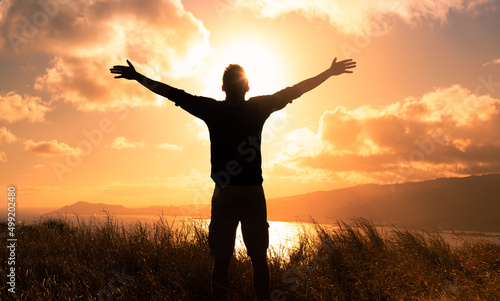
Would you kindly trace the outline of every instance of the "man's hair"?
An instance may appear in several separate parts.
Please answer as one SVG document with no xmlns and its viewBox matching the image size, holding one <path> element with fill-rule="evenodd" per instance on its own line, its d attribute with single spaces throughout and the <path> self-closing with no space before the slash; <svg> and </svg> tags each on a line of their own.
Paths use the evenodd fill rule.
<svg viewBox="0 0 500 301">
<path fill-rule="evenodd" d="M 244 69 L 240 65 L 236 64 L 231 64 L 226 67 L 223 76 L 223 86 L 226 93 L 243 93 L 247 92 L 248 86 L 248 80 L 246 77 Z"/>
</svg>

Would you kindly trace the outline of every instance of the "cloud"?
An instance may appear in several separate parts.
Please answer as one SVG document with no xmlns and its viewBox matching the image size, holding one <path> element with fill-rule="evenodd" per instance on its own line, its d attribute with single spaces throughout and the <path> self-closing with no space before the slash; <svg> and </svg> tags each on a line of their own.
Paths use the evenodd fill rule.
<svg viewBox="0 0 500 301">
<path fill-rule="evenodd" d="M 168 143 L 164 143 L 154 146 L 158 149 L 169 150 L 180 151 L 184 148 L 183 147 L 175 145 L 175 144 Z"/>
<path fill-rule="evenodd" d="M 35 142 L 32 140 L 28 140 L 24 141 L 25 146 L 24 150 L 26 151 L 33 152 L 39 155 L 48 156 L 64 155 L 73 153 L 77 153 L 77 154 L 81 153 L 81 149 L 73 148 L 66 144 L 53 139 L 53 140 Z"/>
<path fill-rule="evenodd" d="M 18 138 L 9 131 L 6 127 L 1 127 L 0 130 L 0 145 L 2 142 L 11 143 L 12 143 L 16 141 L 17 139 Z"/>
<path fill-rule="evenodd" d="M 326 112 L 321 119 L 320 127 L 320 131 L 322 138 L 330 141 L 332 145 L 338 148 L 349 148 L 357 144 L 359 134 L 361 130 L 361 125 L 359 121 L 353 118 L 346 111 L 344 107 L 338 107 L 332 112 Z M 330 139 L 331 137 L 335 137 L 335 139 Z"/>
<path fill-rule="evenodd" d="M 6 162 L 7 160 L 7 158 L 5 152 L 0 152 L 0 162 Z"/>
<path fill-rule="evenodd" d="M 195 138 L 201 141 L 202 141 L 203 145 L 209 145 L 210 143 L 210 136 L 209 131 L 205 123 L 200 119 L 197 118 L 193 120 L 193 122 L 188 125 L 190 130 L 191 131 L 195 133 Z"/>
<path fill-rule="evenodd" d="M 443 176 L 456 176 L 496 172 L 500 172 L 500 141 L 497 136 L 500 125 L 500 100 L 487 96 L 479 96 L 458 85 L 445 88 L 440 88 L 426 94 L 419 98 L 408 98 L 403 101 L 380 107 L 366 106 L 351 110 L 340 107 L 333 111 L 326 111 L 319 121 L 318 133 L 308 129 L 297 129 L 286 136 L 287 141 L 279 153 L 274 155 L 271 166 L 279 164 L 291 169 L 301 170 L 305 174 L 321 171 L 329 177 L 349 172 L 351 177 L 370 178 L 374 181 L 400 181 L 428 179 Z"/>
<path fill-rule="evenodd" d="M 99 0 L 95 1 L 77 0 L 72 1 L 52 0 L 39 1 L 35 0 L 19 1 L 2 1 L 0 8 L 0 56 L 29 55 L 42 52 L 52 58 L 49 66 L 45 72 L 37 77 L 34 87 L 38 90 L 49 92 L 53 101 L 60 100 L 73 103 L 81 110 L 103 110 L 109 107 L 124 105 L 137 106 L 151 104 L 155 104 L 156 99 L 147 89 L 123 80 L 118 83 L 108 71 L 114 64 L 125 64 L 127 58 L 131 60 L 137 68 L 147 75 L 156 78 L 167 77 L 171 79 L 192 75 L 203 67 L 203 58 L 211 52 L 208 38 L 209 34 L 200 21 L 184 9 L 180 0 Z M 39 3 L 51 4 L 44 6 Z"/>
<path fill-rule="evenodd" d="M 143 141 L 132 141 L 126 138 L 126 137 L 121 136 L 116 138 L 115 138 L 113 142 L 108 146 L 112 148 L 120 150 L 121 149 L 134 148 L 139 147 L 143 147 L 147 144 Z"/>
<path fill-rule="evenodd" d="M 235 0 L 232 5 L 236 8 L 243 7 L 254 10 L 259 16 L 273 18 L 290 13 L 298 13 L 312 19 L 323 19 L 346 34 L 365 35 L 373 35 L 382 34 L 389 31 L 394 22 L 394 18 L 398 18 L 411 25 L 415 25 L 421 22 L 432 20 L 440 21 L 442 23 L 446 22 L 447 16 L 451 11 L 459 11 L 469 13 L 478 13 L 487 3 L 493 1 L 475 0 L 470 1 L 464 0 L 429 0 L 425 1 L 415 0 L 404 1 L 382 0 L 367 1 L 361 0 L 346 1 L 340 0 L 298 0 L 294 1 L 276 0 Z"/>
<path fill-rule="evenodd" d="M 500 58 L 495 58 L 487 62 L 482 64 L 483 68 L 484 67 L 491 65 L 495 65 L 500 64 Z"/>
<path fill-rule="evenodd" d="M 25 120 L 29 122 L 37 122 L 44 121 L 45 115 L 50 109 L 46 105 L 42 103 L 39 97 L 37 97 L 26 95 L 22 96 L 13 92 L 9 92 L 7 93 L 0 93 L 0 119 L 9 123 Z"/>
</svg>

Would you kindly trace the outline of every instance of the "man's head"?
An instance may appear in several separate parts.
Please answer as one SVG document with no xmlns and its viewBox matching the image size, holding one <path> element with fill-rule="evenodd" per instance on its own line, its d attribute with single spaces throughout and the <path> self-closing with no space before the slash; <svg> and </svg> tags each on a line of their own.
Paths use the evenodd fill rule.
<svg viewBox="0 0 500 301">
<path fill-rule="evenodd" d="M 235 64 L 231 64 L 226 67 L 223 76 L 223 81 L 222 90 L 226 92 L 227 97 L 238 99 L 244 99 L 244 95 L 249 89 L 248 80 L 246 77 L 244 69 L 239 65 Z"/>
</svg>

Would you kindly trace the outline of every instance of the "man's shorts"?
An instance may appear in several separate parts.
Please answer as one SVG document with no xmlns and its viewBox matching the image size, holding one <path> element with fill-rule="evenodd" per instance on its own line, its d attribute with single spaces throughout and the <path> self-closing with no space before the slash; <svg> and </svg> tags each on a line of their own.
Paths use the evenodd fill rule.
<svg viewBox="0 0 500 301">
<path fill-rule="evenodd" d="M 223 187 L 216 185 L 212 199 L 211 220 L 209 228 L 209 243 L 210 253 L 215 257 L 231 257 L 233 254 L 237 227 L 239 222 L 241 222 L 241 229 L 244 242 L 249 256 L 265 256 L 269 243 L 269 238 L 267 218 L 266 202 L 263 190 L 262 185 L 250 186 L 229 186 Z"/>
</svg>

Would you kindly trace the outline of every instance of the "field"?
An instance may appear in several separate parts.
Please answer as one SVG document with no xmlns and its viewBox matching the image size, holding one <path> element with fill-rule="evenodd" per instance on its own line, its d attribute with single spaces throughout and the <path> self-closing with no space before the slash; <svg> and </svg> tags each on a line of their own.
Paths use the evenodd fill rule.
<svg viewBox="0 0 500 301">
<path fill-rule="evenodd" d="M 153 223 L 137 223 L 131 226 L 122 226 L 112 216 L 102 221 L 95 220 L 72 222 L 61 218 L 41 219 L 37 223 L 17 225 L 16 232 L 18 243 L 16 258 L 17 277 L 15 295 L 7 292 L 5 277 L 1 284 L 0 300 L 210 300 L 210 277 L 212 262 L 208 249 L 206 222 L 193 220 L 176 227 L 162 219 Z M 334 230 L 316 225 L 314 233 L 303 232 L 298 243 L 285 258 L 283 249 L 271 249 L 269 253 L 272 299 L 281 300 L 500 300 L 500 245 L 485 241 L 472 241 L 463 236 L 464 243 L 458 248 L 452 248 L 439 234 L 394 228 L 395 235 L 388 236 L 381 234 L 369 220 L 358 219 L 350 222 L 339 222 L 339 228 Z M 234 300 L 255 300 L 253 293 L 251 263 L 244 253 L 238 253 L 232 260 L 230 270 L 231 292 Z M 2 275 L 7 275 L 8 248 L 2 248 Z M 2 233 L 6 233 L 7 222 L 1 221 Z"/>
</svg>

